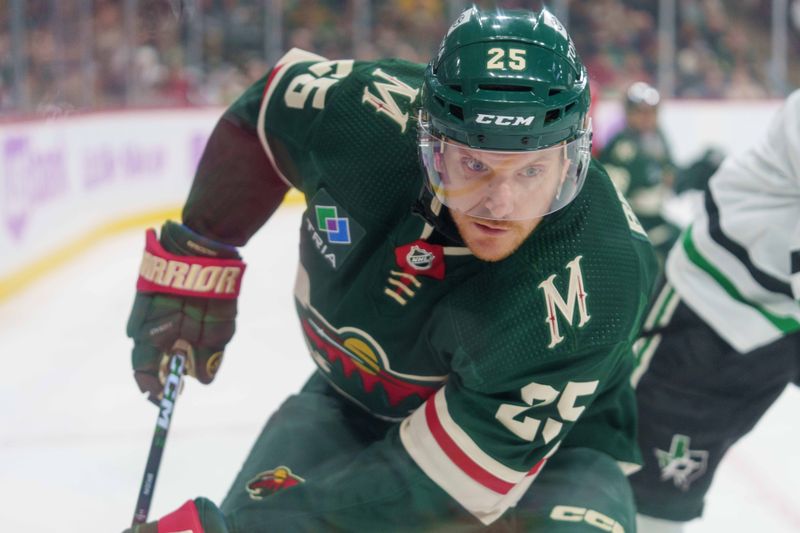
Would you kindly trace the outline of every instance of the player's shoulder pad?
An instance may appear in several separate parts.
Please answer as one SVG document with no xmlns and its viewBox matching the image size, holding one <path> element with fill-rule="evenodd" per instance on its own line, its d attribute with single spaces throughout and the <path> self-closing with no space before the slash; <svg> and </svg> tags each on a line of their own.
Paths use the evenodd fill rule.
<svg viewBox="0 0 800 533">
<path fill-rule="evenodd" d="M 792 180 L 796 183 L 800 175 L 800 159 L 797 155 L 800 151 L 800 88 L 791 93 L 787 98 L 782 108 L 774 117 L 769 129 L 766 142 L 775 152 L 774 157 L 778 159 L 777 165 L 782 168 L 786 165 L 785 169 L 788 174 L 787 178 Z"/>
<path fill-rule="evenodd" d="M 333 161 L 349 161 L 348 178 L 358 174 L 371 175 L 381 174 L 380 169 L 369 167 L 391 160 L 410 161 L 418 171 L 417 156 L 404 153 L 416 151 L 416 129 L 414 125 L 414 110 L 419 94 L 423 66 L 400 60 L 386 59 L 371 61 L 356 61 L 352 59 L 331 60 L 300 50 L 292 50 L 278 62 L 266 82 L 257 127 L 261 141 L 269 157 L 290 183 L 308 194 L 313 193 L 327 179 L 327 186 L 338 179 L 330 174 L 336 170 Z M 364 154 L 371 154 L 371 158 L 364 158 Z"/>
<path fill-rule="evenodd" d="M 313 61 L 315 62 L 320 61 L 326 61 L 326 58 L 317 54 L 298 48 L 294 47 L 277 61 L 275 67 L 279 67 L 300 62 Z"/>
</svg>

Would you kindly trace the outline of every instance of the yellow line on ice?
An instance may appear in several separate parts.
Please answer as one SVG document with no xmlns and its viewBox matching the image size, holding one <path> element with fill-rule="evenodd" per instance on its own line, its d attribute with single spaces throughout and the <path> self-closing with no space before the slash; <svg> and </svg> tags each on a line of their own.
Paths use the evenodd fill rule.
<svg viewBox="0 0 800 533">
<path fill-rule="evenodd" d="M 180 220 L 180 207 L 172 206 L 148 211 L 124 217 L 104 223 L 78 237 L 13 271 L 7 275 L 0 277 L 0 303 L 23 290 L 39 279 L 63 266 L 106 238 L 131 230 L 138 228 L 157 225 L 168 219 Z M 299 205 L 304 203 L 303 195 L 296 190 L 292 190 L 285 199 L 283 205 Z"/>
</svg>

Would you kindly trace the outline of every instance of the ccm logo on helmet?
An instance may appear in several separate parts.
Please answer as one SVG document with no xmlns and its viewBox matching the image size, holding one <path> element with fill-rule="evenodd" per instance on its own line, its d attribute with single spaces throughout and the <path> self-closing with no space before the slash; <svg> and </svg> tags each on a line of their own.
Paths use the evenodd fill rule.
<svg viewBox="0 0 800 533">
<path fill-rule="evenodd" d="M 521 116 L 508 116 L 500 115 L 480 114 L 479 112 L 475 121 L 481 124 L 493 124 L 503 126 L 507 126 L 532 125 L 535 116 L 529 116 L 525 117 Z"/>
</svg>

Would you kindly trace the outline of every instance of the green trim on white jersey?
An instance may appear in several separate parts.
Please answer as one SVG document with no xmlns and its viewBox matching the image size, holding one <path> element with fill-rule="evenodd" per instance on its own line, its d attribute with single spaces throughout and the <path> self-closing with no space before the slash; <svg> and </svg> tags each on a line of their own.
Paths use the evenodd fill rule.
<svg viewBox="0 0 800 533">
<path fill-rule="evenodd" d="M 775 116 L 766 133 L 748 150 L 727 159 L 710 181 L 702 211 L 671 252 L 666 265 L 666 276 L 684 302 L 725 340 L 741 353 L 746 353 L 800 330 L 800 306 L 798 302 L 800 283 L 800 261 L 793 261 L 800 251 L 800 107 L 800 91 L 795 91 Z"/>
</svg>

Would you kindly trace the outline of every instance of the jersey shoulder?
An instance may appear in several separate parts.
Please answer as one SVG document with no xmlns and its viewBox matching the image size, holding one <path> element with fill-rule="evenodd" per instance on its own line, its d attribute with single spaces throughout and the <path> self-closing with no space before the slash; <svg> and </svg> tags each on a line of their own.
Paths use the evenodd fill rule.
<svg viewBox="0 0 800 533">
<path fill-rule="evenodd" d="M 772 117 L 766 130 L 752 147 L 739 154 L 734 154 L 723 162 L 718 176 L 712 178 L 715 184 L 721 181 L 728 181 L 732 187 L 739 189 L 744 193 L 770 195 L 772 191 L 787 186 L 795 190 L 800 182 L 800 158 L 797 154 L 800 143 L 800 88 L 791 93 Z"/>
<path fill-rule="evenodd" d="M 527 246 L 521 259 L 531 264 L 539 257 L 547 257 L 551 260 L 546 263 L 551 276 L 574 262 L 579 262 L 584 291 L 595 296 L 591 305 L 594 310 L 596 330 L 589 328 L 591 342 L 605 344 L 617 342 L 636 335 L 630 329 L 638 319 L 642 305 L 647 302 L 658 271 L 658 265 L 651 243 L 633 210 L 621 192 L 615 186 L 601 165 L 593 161 L 590 166 L 583 189 L 573 203 L 544 224 L 538 236 L 534 233 L 531 243 Z M 576 267 L 569 267 L 570 272 L 577 272 Z M 539 291 L 546 300 L 545 291 Z"/>
<path fill-rule="evenodd" d="M 424 66 L 390 58 L 376 61 L 330 60 L 294 49 L 276 66 L 265 85 L 258 123 L 259 133 L 269 156 L 288 182 L 305 193 L 310 201 L 322 189 L 353 215 L 361 218 L 363 223 L 380 222 L 403 215 L 418 192 L 421 181 L 416 144 L 416 111 Z"/>
<path fill-rule="evenodd" d="M 378 128 L 384 120 L 394 124 L 401 133 L 406 132 L 413 117 L 411 110 L 419 94 L 424 66 L 398 59 L 385 59 L 370 61 L 358 61 L 351 59 L 331 60 L 294 48 L 281 59 L 271 73 L 264 89 L 263 108 L 266 129 L 273 135 L 289 138 L 300 144 L 306 141 L 315 121 L 325 120 L 328 115 L 335 115 L 345 123 L 355 121 Z M 347 116 L 337 116 L 345 109 Z M 382 117 L 383 121 L 368 119 Z"/>
</svg>

